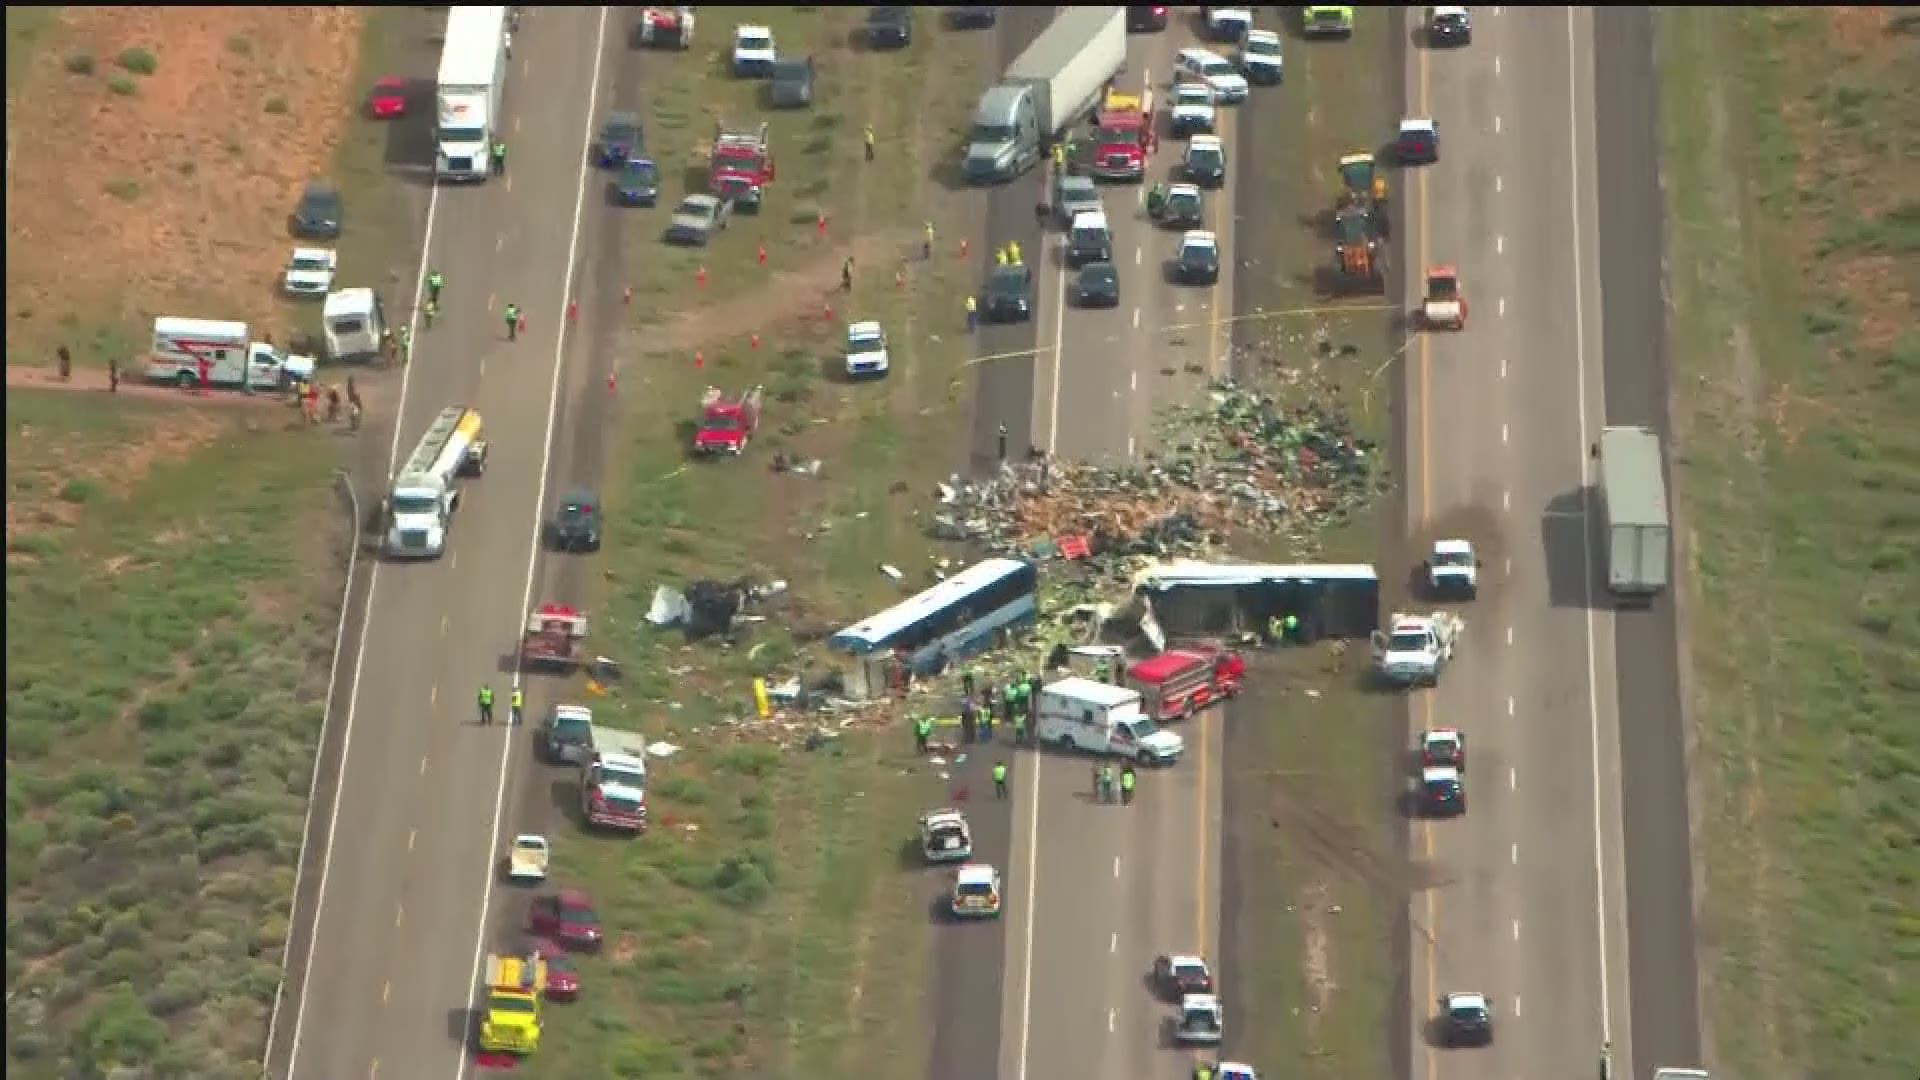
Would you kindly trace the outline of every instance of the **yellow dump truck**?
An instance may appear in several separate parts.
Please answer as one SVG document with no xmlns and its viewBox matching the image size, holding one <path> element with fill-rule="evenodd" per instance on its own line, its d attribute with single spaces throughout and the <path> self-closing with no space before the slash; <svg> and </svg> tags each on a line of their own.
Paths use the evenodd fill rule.
<svg viewBox="0 0 1920 1080">
<path fill-rule="evenodd" d="M 535 954 L 524 956 L 489 956 L 486 971 L 488 991 L 480 1031 L 481 1050 L 526 1055 L 537 1051 L 542 1031 L 542 1018 L 548 968 L 544 959 Z"/>
</svg>

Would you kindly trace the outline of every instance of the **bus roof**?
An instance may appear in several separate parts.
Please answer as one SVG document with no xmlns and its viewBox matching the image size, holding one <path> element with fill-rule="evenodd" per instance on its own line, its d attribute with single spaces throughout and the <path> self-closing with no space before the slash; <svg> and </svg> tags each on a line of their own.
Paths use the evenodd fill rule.
<svg viewBox="0 0 1920 1080">
<path fill-rule="evenodd" d="M 847 628 L 834 635 L 829 644 L 844 651 L 861 652 L 874 648 L 905 629 L 962 600 L 976 591 L 1002 581 L 1016 574 L 1032 572 L 1031 565 L 1021 560 L 1006 558 L 991 558 L 983 561 L 889 608 Z"/>
</svg>

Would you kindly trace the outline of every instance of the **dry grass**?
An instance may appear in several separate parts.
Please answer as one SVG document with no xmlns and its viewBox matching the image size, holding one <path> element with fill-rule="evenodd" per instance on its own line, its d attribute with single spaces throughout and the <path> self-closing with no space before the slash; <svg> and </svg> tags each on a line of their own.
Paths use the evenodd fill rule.
<svg viewBox="0 0 1920 1080">
<path fill-rule="evenodd" d="M 285 220 L 304 181 L 327 172 L 347 118 L 339 107 L 358 50 L 363 14 L 348 8 L 219 8 L 65 7 L 35 40 L 16 98 L 10 73 L 7 189 L 6 356 L 44 358 L 63 341 L 82 359 L 129 353 L 144 336 L 143 320 L 161 312 L 266 322 L 279 313 L 273 288 L 287 252 Z M 152 74 L 139 74 L 141 52 L 152 59 Z M 108 86 L 113 79 L 131 84 L 123 94 Z M 268 111 L 272 98 L 286 102 L 284 111 Z"/>
<path fill-rule="evenodd" d="M 1920 654 L 1920 438 L 1911 419 L 1920 404 L 1920 343 L 1911 317 L 1920 281 L 1920 154 L 1912 118 L 1920 108 L 1920 22 L 1893 8 L 1673 10 L 1663 17 L 1678 483 L 1688 555 L 1689 660 L 1704 857 L 1703 974 L 1710 1044 L 1721 1067 L 1738 1075 L 1907 1079 L 1920 1055 L 1915 1027 L 1915 853 L 1920 842 L 1920 747 L 1911 722 L 1920 697 L 1913 658 Z"/>
</svg>

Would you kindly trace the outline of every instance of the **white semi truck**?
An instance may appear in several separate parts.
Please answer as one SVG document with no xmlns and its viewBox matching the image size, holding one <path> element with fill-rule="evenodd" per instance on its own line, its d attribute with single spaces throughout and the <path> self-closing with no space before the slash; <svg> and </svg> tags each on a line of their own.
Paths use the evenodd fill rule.
<svg viewBox="0 0 1920 1080">
<path fill-rule="evenodd" d="M 1670 526 L 1659 435 L 1645 427 L 1606 427 L 1599 442 L 1601 490 L 1606 515 L 1608 587 L 1619 598 L 1647 599 L 1667 588 L 1670 576 Z"/>
<path fill-rule="evenodd" d="M 969 181 L 978 184 L 1002 183 L 1030 169 L 1068 128 L 1091 112 L 1126 62 L 1125 7 L 1063 7 L 1048 27 L 1015 59 L 998 85 L 986 90 L 977 106 L 963 168 Z"/>
<path fill-rule="evenodd" d="M 436 176 L 442 180 L 482 182 L 489 174 L 489 146 L 495 136 L 507 67 L 508 15 L 506 6 L 455 6 L 450 8 L 437 84 Z"/>
<path fill-rule="evenodd" d="M 394 480 L 386 500 L 387 530 L 384 547 L 387 556 L 398 558 L 437 558 L 445 552 L 445 533 L 459 499 L 459 477 L 480 475 L 484 470 L 487 446 L 481 438 L 482 424 L 480 415 L 472 409 L 454 407 L 445 409 L 435 418 Z"/>
</svg>

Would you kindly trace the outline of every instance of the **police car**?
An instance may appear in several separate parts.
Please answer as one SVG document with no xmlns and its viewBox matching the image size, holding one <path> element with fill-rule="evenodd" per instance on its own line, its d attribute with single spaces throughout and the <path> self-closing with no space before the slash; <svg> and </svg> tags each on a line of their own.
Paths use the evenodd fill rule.
<svg viewBox="0 0 1920 1080">
<path fill-rule="evenodd" d="M 1483 994 L 1467 992 L 1452 992 L 1440 1000 L 1440 1025 L 1443 1042 L 1450 1046 L 1490 1044 L 1493 1038 L 1493 1018 L 1490 1003 Z"/>
<path fill-rule="evenodd" d="M 1173 1036 L 1179 1044 L 1218 1045 L 1223 1038 L 1224 1010 L 1217 996 L 1209 994 L 1188 994 L 1182 998 Z"/>
<path fill-rule="evenodd" d="M 858 378 L 884 376 L 889 372 L 890 364 L 886 334 L 878 321 L 859 321 L 849 325 L 847 329 L 845 351 L 845 371 L 848 378 Z"/>
<path fill-rule="evenodd" d="M 1464 734 L 1456 729 L 1446 728 L 1434 728 L 1423 733 L 1421 747 L 1421 762 L 1423 768 L 1438 766 L 1452 767 L 1464 773 L 1466 763 Z"/>
<path fill-rule="evenodd" d="M 1217 283 L 1219 275 L 1219 254 L 1217 238 L 1213 232 L 1202 230 L 1190 230 L 1184 234 L 1174 263 L 1174 276 L 1180 283 L 1211 285 Z"/>
<path fill-rule="evenodd" d="M 1466 806 L 1461 773 L 1457 767 L 1445 765 L 1433 765 L 1422 768 L 1422 794 L 1423 806 L 1428 814 L 1436 816 L 1456 816 L 1464 813 Z"/>
<path fill-rule="evenodd" d="M 998 871 L 992 865 L 969 863 L 960 867 L 956 873 L 950 904 L 951 913 L 958 918 L 997 918 L 1001 909 L 1001 880 Z"/>
</svg>

